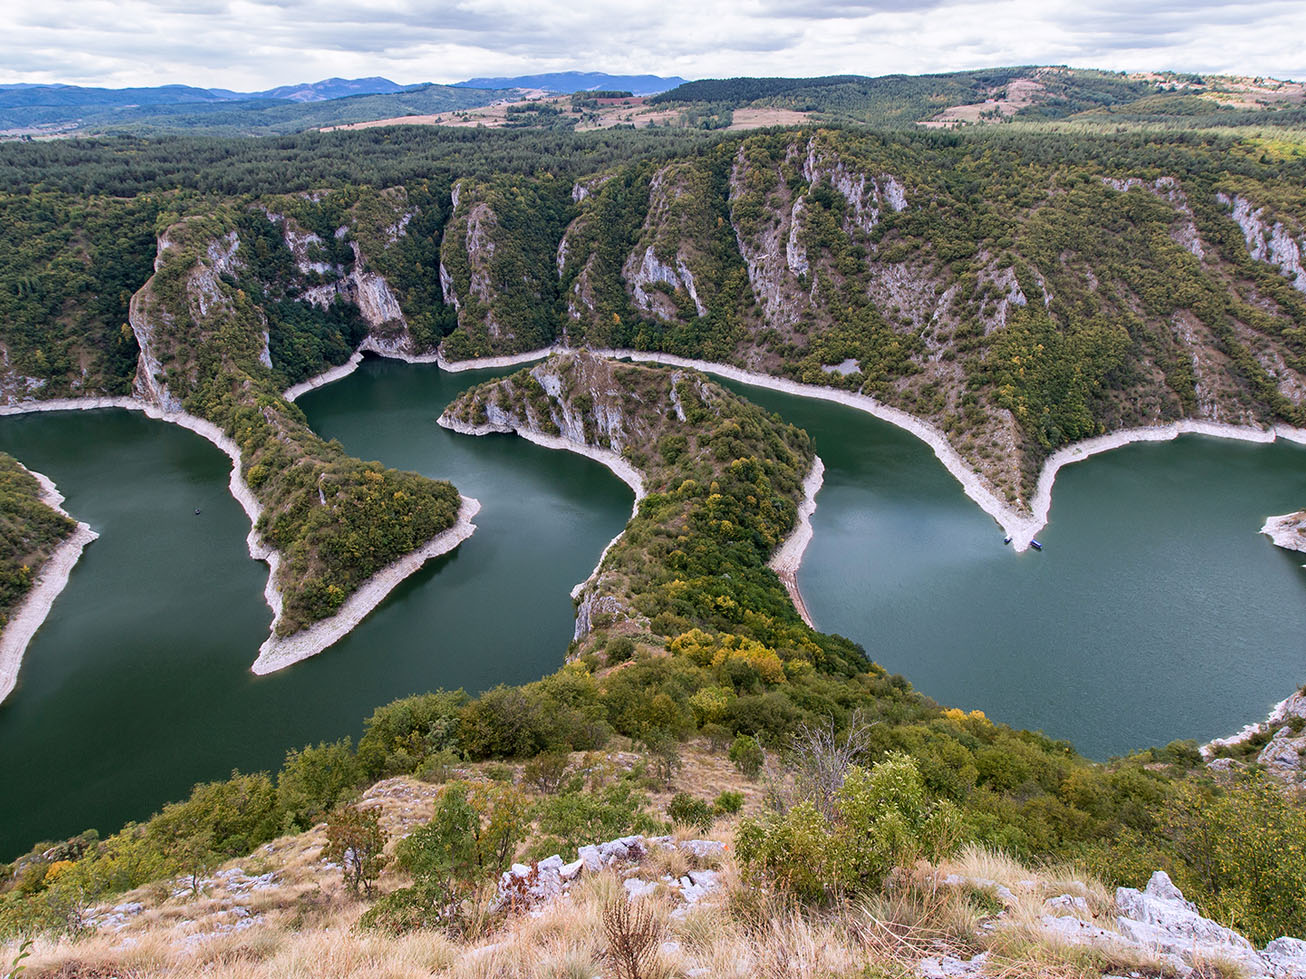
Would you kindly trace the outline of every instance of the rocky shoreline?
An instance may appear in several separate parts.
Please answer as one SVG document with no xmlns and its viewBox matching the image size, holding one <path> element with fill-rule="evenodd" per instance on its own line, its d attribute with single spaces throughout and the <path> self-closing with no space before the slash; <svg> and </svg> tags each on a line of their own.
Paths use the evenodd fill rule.
<svg viewBox="0 0 1306 979">
<path fill-rule="evenodd" d="M 639 502 L 646 494 L 642 473 L 614 451 L 586 445 L 556 436 L 529 430 L 522 430 L 503 425 L 486 424 L 477 426 L 452 418 L 444 412 L 437 421 L 440 426 L 456 433 L 471 436 L 482 436 L 492 434 L 515 434 L 541 447 L 572 452 L 599 462 L 630 487 L 634 494 L 631 518 L 637 513 Z M 625 531 L 625 527 L 606 545 L 590 575 L 583 581 L 575 585 L 570 593 L 573 600 L 577 599 L 588 584 L 595 579 L 606 556 Z"/>
<path fill-rule="evenodd" d="M 1260 532 L 1270 537 L 1274 544 L 1285 549 L 1306 552 L 1306 510 L 1289 514 L 1268 517 Z"/>
<path fill-rule="evenodd" d="M 1246 743 L 1256 736 L 1270 732 L 1287 724 L 1294 718 L 1306 718 L 1306 687 L 1295 691 L 1272 708 L 1265 720 L 1246 725 L 1236 734 L 1223 738 L 1214 739 L 1199 748 L 1202 758 L 1210 762 L 1218 748 L 1232 748 Z M 1296 762 L 1290 766 L 1293 771 L 1300 771 L 1301 765 Z"/>
<path fill-rule="evenodd" d="M 33 412 L 114 408 L 139 411 L 154 419 L 178 425 L 203 437 L 225 453 L 232 461 L 228 490 L 244 510 L 251 525 L 246 539 L 249 556 L 268 565 L 269 571 L 263 597 L 274 615 L 269 634 L 250 670 L 263 675 L 317 655 L 351 631 L 391 590 L 429 559 L 453 549 L 476 529 L 469 521 L 479 509 L 479 502 L 465 497 L 455 525 L 368 579 L 352 594 L 338 613 L 288 637 L 277 637 L 276 628 L 282 617 L 282 597 L 275 583 L 281 555 L 262 540 L 256 528 L 263 509 L 243 478 L 243 462 L 239 446 L 213 423 L 183 412 L 168 411 L 137 398 L 108 397 L 79 399 L 57 399 L 0 406 L 0 417 Z"/>
<path fill-rule="evenodd" d="M 429 541 L 422 547 L 403 556 L 371 577 L 352 594 L 334 616 L 320 621 L 288 637 L 278 637 L 275 632 L 260 646 L 259 655 L 251 669 L 257 676 L 272 673 L 314 656 L 328 648 L 353 630 L 399 584 L 422 567 L 427 561 L 451 551 L 473 534 L 477 526 L 471 522 L 480 509 L 480 502 L 473 498 L 461 497 L 462 502 L 456 523 Z M 280 599 L 278 594 L 278 616 Z"/>
<path fill-rule="evenodd" d="M 817 505 L 815 499 L 823 484 L 824 465 L 819 456 L 814 456 L 812 467 L 803 483 L 804 499 L 799 505 L 794 527 L 790 534 L 778 547 L 768 562 L 768 567 L 774 571 L 784 585 L 799 615 L 809 627 L 816 628 L 798 586 L 797 577 L 805 551 L 813 536 L 813 529 L 810 522 Z"/>
<path fill-rule="evenodd" d="M 1063 466 L 1136 442 L 1168 441 L 1188 433 L 1267 444 L 1279 438 L 1306 446 L 1306 430 L 1280 425 L 1267 429 L 1188 419 L 1162 425 L 1126 429 L 1076 443 L 1056 451 L 1044 463 L 1029 512 L 1017 509 L 997 496 L 984 479 L 969 467 L 940 430 L 905 411 L 885 405 L 868 396 L 812 384 L 806 384 L 726 365 L 663 353 L 616 348 L 589 351 L 598 356 L 693 369 L 738 382 L 783 393 L 833 402 L 860 410 L 911 433 L 931 447 L 943 465 L 963 487 L 964 492 L 1001 526 L 1017 552 L 1027 550 L 1030 541 L 1047 524 L 1056 475 Z M 518 365 L 572 349 L 557 345 L 513 356 L 452 362 L 439 358 L 441 370 L 460 371 Z"/>
<path fill-rule="evenodd" d="M 18 676 L 27 646 L 48 615 L 55 601 L 66 585 L 72 570 L 80 558 L 85 547 L 100 536 L 85 523 L 78 521 L 71 535 L 58 545 L 37 571 L 35 583 L 14 611 L 0 635 L 0 703 L 4 702 L 16 686 Z M 41 485 L 41 502 L 64 516 L 74 520 L 62 507 L 64 500 L 51 479 L 38 472 L 27 470 Z"/>
</svg>

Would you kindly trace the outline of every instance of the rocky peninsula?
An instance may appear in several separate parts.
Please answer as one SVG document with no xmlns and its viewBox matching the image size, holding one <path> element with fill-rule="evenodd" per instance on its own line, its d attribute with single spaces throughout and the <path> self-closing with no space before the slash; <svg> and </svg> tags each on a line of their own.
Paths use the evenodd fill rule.
<svg viewBox="0 0 1306 979">
<path fill-rule="evenodd" d="M 10 612 L 0 632 L 0 704 L 6 699 L 14 689 L 27 646 L 48 615 L 55 601 L 66 585 L 70 574 L 86 546 L 99 536 L 86 523 L 74 520 L 62 507 L 63 497 L 48 476 L 20 467 L 39 485 L 40 503 L 73 524 L 71 530 L 56 544 L 41 565 L 34 569 L 32 582 L 27 592 Z"/>
</svg>

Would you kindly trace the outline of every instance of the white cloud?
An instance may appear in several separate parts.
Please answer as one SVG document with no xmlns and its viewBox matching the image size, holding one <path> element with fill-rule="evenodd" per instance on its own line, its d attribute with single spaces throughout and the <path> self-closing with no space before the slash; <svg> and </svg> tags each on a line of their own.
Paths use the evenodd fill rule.
<svg viewBox="0 0 1306 979">
<path fill-rule="evenodd" d="M 59 82 L 112 86 L 178 83 L 251 90 L 333 76 L 384 75 L 400 82 L 453 81 L 472 76 L 579 69 L 717 77 L 733 75 L 783 75 L 916 73 L 1015 64 L 1067 64 L 1116 70 L 1157 69 L 1306 77 L 1306 5 L 1299 0 L 1267 0 L 1257 5 L 1217 0 L 1160 0 L 1144 5 L 1134 0 L 770 0 L 630 0 L 619 5 L 581 0 L 456 0 L 434 3 L 417 0 L 69 0 L 43 5 L 24 0 L 0 0 L 0 8 L 12 6 L 0 49 L 0 82 Z"/>
</svg>

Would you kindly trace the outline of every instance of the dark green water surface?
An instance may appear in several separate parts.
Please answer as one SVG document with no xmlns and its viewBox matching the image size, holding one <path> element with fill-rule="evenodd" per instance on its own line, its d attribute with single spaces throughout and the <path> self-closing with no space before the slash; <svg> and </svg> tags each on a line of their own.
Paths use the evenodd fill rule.
<svg viewBox="0 0 1306 979">
<path fill-rule="evenodd" d="M 41 838 L 59 838 L 92 826 L 108 831 L 187 794 L 194 781 L 280 765 L 287 747 L 361 732 L 362 718 L 393 698 L 442 686 L 475 690 L 536 679 L 560 666 L 573 626 L 569 590 L 588 575 L 602 550 L 630 516 L 631 491 L 595 462 L 505 436 L 468 439 L 434 424 L 444 404 L 493 372 L 459 374 L 370 360 L 353 377 L 303 398 L 312 423 L 326 437 L 339 437 L 353 454 L 452 481 L 483 504 L 472 539 L 414 574 L 350 635 L 316 658 L 264 678 L 248 672 L 272 619 L 262 596 L 267 567 L 247 557 L 248 520 L 226 490 L 230 464 L 223 454 L 193 433 L 125 411 L 68 412 L 0 418 L 0 449 L 53 478 L 67 499 L 64 508 L 99 531 L 26 654 L 17 689 L 0 708 L 0 859 L 8 859 Z"/>
<path fill-rule="evenodd" d="M 34 842 L 146 816 L 198 780 L 278 766 L 287 746 L 361 732 L 361 720 L 378 704 L 420 690 L 527 682 L 558 667 L 573 627 L 569 588 L 584 578 L 629 514 L 630 491 L 595 462 L 507 437 L 467 438 L 439 429 L 434 420 L 452 397 L 495 372 L 461 374 L 368 359 L 354 375 L 300 400 L 312 426 L 356 455 L 450 480 L 484 504 L 472 539 L 403 583 L 353 634 L 315 659 L 262 679 L 247 672 L 271 620 L 261 595 L 267 568 L 247 558 L 247 519 L 227 493 L 228 460 L 194 434 L 120 410 L 0 418 L 0 448 L 57 481 L 70 512 L 100 531 L 28 651 L 17 690 L 0 709 L 0 859 L 13 856 Z M 1306 449 L 1195 438 L 1127 447 L 1061 471 L 1042 553 L 1011 554 L 999 532 L 919 440 L 850 408 L 739 386 L 741 392 L 810 431 L 827 468 L 800 584 L 818 627 L 845 634 L 941 703 L 984 710 L 997 720 L 1063 737 L 1094 758 L 1179 738 L 1206 738 L 1234 731 L 1306 679 L 1306 575 L 1301 562 L 1256 533 L 1265 516 L 1306 506 Z"/>
<path fill-rule="evenodd" d="M 734 389 L 809 431 L 827 470 L 813 519 L 814 537 L 797 577 L 816 627 L 854 638 L 879 662 L 943 704 L 984 711 L 995 720 L 1069 739 L 1082 753 L 1099 758 L 1186 737 L 1206 741 L 1261 718 L 1306 678 L 1306 555 L 1283 551 L 1257 532 L 1267 517 L 1306 506 L 1306 448 L 1282 442 L 1264 445 L 1190 435 L 1171 442 L 1132 444 L 1062 469 L 1056 480 L 1049 524 L 1038 536 L 1046 549 L 1015 554 L 1001 545 L 1002 531 L 967 496 L 922 442 L 899 429 L 851 408 L 733 384 Z"/>
</svg>

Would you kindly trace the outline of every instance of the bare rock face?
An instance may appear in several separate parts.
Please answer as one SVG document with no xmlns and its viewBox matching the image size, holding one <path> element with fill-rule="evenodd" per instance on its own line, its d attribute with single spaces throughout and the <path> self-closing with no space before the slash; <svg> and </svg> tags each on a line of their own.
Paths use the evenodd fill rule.
<svg viewBox="0 0 1306 979">
<path fill-rule="evenodd" d="M 1285 725 L 1277 731 L 1271 740 L 1257 756 L 1257 762 L 1276 774 L 1286 778 L 1294 778 L 1306 770 L 1306 729 L 1295 734 L 1290 727 Z"/>
<path fill-rule="evenodd" d="M 1248 979 L 1283 979 L 1306 976 L 1306 942 L 1293 938 L 1278 938 L 1259 951 L 1242 935 L 1202 916 L 1163 871 L 1156 871 L 1143 891 L 1124 887 L 1117 889 L 1115 931 L 1102 927 L 1076 915 L 1044 915 L 1040 921 L 1045 933 L 1063 942 L 1097 948 L 1109 954 L 1129 953 L 1159 958 L 1181 976 L 1191 975 L 1202 962 L 1214 960 L 1234 962 Z"/>
<path fill-rule="evenodd" d="M 804 178 L 811 184 L 828 183 L 848 200 L 850 212 L 845 219 L 845 232 L 855 226 L 866 233 L 876 226 L 884 207 L 899 213 L 908 207 L 905 190 L 894 176 L 886 174 L 871 176 L 848 167 L 838 156 L 821 146 L 814 135 L 808 142 L 807 153 L 802 170 Z"/>
<path fill-rule="evenodd" d="M 506 909 L 528 910 L 548 904 L 565 894 L 574 882 L 584 874 L 595 874 L 611 869 L 628 874 L 636 874 L 641 863 L 655 850 L 678 850 L 693 862 L 710 859 L 724 852 L 724 843 L 711 840 L 693 840 L 676 843 L 669 837 L 647 837 L 635 835 L 579 847 L 576 861 L 565 863 L 560 855 L 554 855 L 531 864 L 515 864 L 501 875 L 492 910 Z M 712 869 L 694 869 L 679 878 L 664 877 L 660 880 L 648 880 L 629 875 L 622 883 L 628 900 L 635 900 L 653 893 L 663 886 L 679 896 L 684 910 L 720 888 L 720 875 Z"/>
<path fill-rule="evenodd" d="M 136 397 L 170 412 L 182 410 L 182 401 L 167 385 L 162 360 L 169 354 L 174 343 L 170 336 L 173 325 L 173 314 L 158 301 L 148 283 L 132 297 L 129 308 L 129 324 L 140 348 L 133 392 Z M 238 255 L 240 240 L 235 230 L 208 243 L 199 261 L 186 271 L 184 286 L 185 300 L 191 316 L 199 320 L 206 319 L 231 302 L 220 284 L 221 276 L 234 274 L 241 267 Z M 169 259 L 168 252 L 178 246 L 165 233 L 159 237 L 154 268 L 157 273 Z M 261 350 L 253 351 L 264 366 L 271 365 L 267 329 L 264 325 Z"/>
<path fill-rule="evenodd" d="M 1118 915 L 1117 924 L 1122 934 L 1143 946 L 1191 960 L 1194 956 L 1220 956 L 1237 961 L 1251 971 L 1259 970 L 1262 964 L 1252 944 L 1241 935 L 1201 916 L 1192 903 L 1187 901 L 1164 871 L 1156 871 L 1143 891 L 1130 888 L 1118 888 L 1116 898 Z"/>
<path fill-rule="evenodd" d="M 646 248 L 637 265 L 635 254 L 629 258 L 622 273 L 633 290 L 635 305 L 645 312 L 664 320 L 678 319 L 678 310 L 670 296 L 653 288 L 658 284 L 667 285 L 673 292 L 682 289 L 689 295 L 699 316 L 706 315 L 707 308 L 699 297 L 694 276 L 687 266 L 682 254 L 678 253 L 672 266 L 658 258 L 652 245 Z"/>
<path fill-rule="evenodd" d="M 1293 234 L 1280 220 L 1271 225 L 1263 217 L 1265 207 L 1258 207 L 1239 195 L 1230 196 L 1222 192 L 1216 195 L 1219 202 L 1229 208 L 1232 218 L 1242 229 L 1249 254 L 1254 260 L 1277 265 L 1283 274 L 1292 281 L 1293 287 L 1306 294 L 1306 271 L 1302 264 L 1302 238 Z"/>
<path fill-rule="evenodd" d="M 1277 546 L 1287 549 L 1306 552 L 1306 509 L 1294 513 L 1268 517 L 1260 532 L 1270 537 Z"/>
</svg>

